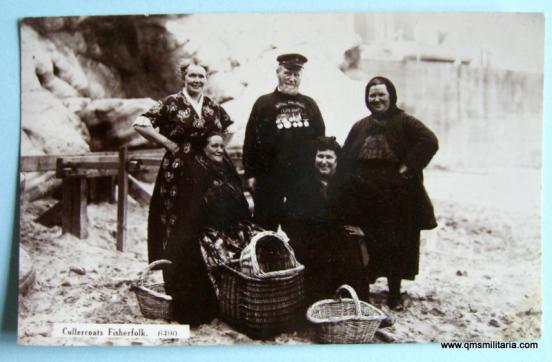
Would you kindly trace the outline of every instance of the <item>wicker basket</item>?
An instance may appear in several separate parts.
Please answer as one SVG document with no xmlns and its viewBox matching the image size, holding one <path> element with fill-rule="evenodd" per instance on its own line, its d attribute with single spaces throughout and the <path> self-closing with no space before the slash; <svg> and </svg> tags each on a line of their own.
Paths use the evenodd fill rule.
<svg viewBox="0 0 552 362">
<path fill-rule="evenodd" d="M 249 256 L 243 257 L 238 261 L 222 265 L 218 269 L 220 285 L 219 304 L 221 318 L 225 320 L 235 328 L 254 338 L 266 338 L 287 331 L 292 330 L 302 322 L 305 307 L 304 280 L 304 266 L 297 262 L 289 245 L 278 235 L 278 239 L 286 245 L 288 261 L 283 264 L 293 266 L 288 269 L 272 270 L 268 264 L 263 268 L 259 266 L 257 256 L 261 253 L 254 247 L 263 245 L 262 238 L 267 236 L 272 237 L 277 234 L 272 232 L 263 232 L 253 237 L 251 243 L 252 247 Z M 274 266 L 283 265 L 279 261 Z M 244 261 L 246 273 L 243 271 Z"/>
<path fill-rule="evenodd" d="M 241 272 L 250 276 L 262 279 L 268 279 L 280 276 L 284 276 L 304 268 L 296 259 L 293 250 L 289 244 L 287 239 L 284 235 L 271 231 L 264 231 L 255 235 L 247 246 L 242 252 L 240 256 L 240 264 Z"/>
<path fill-rule="evenodd" d="M 162 259 L 153 262 L 143 271 L 141 276 L 136 283 L 131 288 L 135 293 L 142 313 L 146 318 L 153 319 L 159 319 L 172 320 L 172 297 L 165 294 L 164 285 L 163 283 L 153 284 L 144 284 L 147 277 L 151 270 L 159 266 L 171 264 L 171 261 Z"/>
<path fill-rule="evenodd" d="M 371 341 L 382 320 L 385 319 L 385 314 L 380 310 L 365 302 L 359 300 L 357 295 L 353 288 L 347 285 L 342 285 L 337 289 L 335 299 L 328 299 L 319 301 L 310 306 L 307 312 L 307 319 L 317 326 L 317 332 L 319 340 L 323 343 L 335 343 L 339 344 L 356 343 L 367 343 Z M 352 299 L 344 299 L 340 296 L 342 291 L 347 291 L 352 297 Z"/>
</svg>

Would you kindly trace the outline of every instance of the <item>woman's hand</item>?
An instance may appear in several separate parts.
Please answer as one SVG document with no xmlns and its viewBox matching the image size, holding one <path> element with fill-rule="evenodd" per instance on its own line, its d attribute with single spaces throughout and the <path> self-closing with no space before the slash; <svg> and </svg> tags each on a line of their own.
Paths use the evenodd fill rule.
<svg viewBox="0 0 552 362">
<path fill-rule="evenodd" d="M 363 231 L 360 227 L 351 225 L 345 225 L 344 228 L 347 232 L 349 236 L 353 236 L 364 237 L 365 235 Z"/>
<path fill-rule="evenodd" d="M 399 173 L 402 175 L 406 173 L 408 171 L 408 167 L 406 165 L 402 164 L 399 169 Z"/>
<path fill-rule="evenodd" d="M 399 173 L 401 177 L 405 179 L 408 179 L 412 176 L 409 174 L 409 170 L 408 167 L 404 164 L 402 164 L 399 169 Z"/>
</svg>

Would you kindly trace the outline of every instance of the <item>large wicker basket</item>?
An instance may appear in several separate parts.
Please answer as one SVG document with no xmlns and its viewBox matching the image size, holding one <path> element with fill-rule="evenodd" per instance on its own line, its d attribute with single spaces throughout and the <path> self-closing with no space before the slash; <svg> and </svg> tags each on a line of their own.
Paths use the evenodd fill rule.
<svg viewBox="0 0 552 362">
<path fill-rule="evenodd" d="M 293 251 L 285 235 L 271 231 L 263 231 L 251 238 L 250 242 L 241 253 L 240 258 L 240 264 L 241 272 L 247 275 L 263 279 L 268 279 L 284 275 L 288 275 L 294 271 L 303 270 L 304 266 L 297 261 Z"/>
<path fill-rule="evenodd" d="M 288 266 L 293 264 L 292 268 L 281 270 L 264 271 L 258 264 L 258 257 L 249 258 L 251 265 L 243 272 L 240 265 L 248 258 L 241 258 L 241 263 L 236 261 L 220 266 L 219 271 L 220 288 L 219 303 L 221 317 L 235 328 L 254 338 L 266 338 L 283 332 L 292 330 L 302 322 L 305 305 L 304 300 L 304 266 L 297 262 L 290 247 Z M 252 245 L 263 245 L 262 237 L 274 237 L 275 233 L 268 232 L 258 237 L 254 237 L 251 242 Z M 252 247 L 253 255 L 259 256 L 259 251 Z M 285 240 L 280 237 L 280 241 L 287 244 Z"/>
<path fill-rule="evenodd" d="M 150 284 L 144 284 L 151 270 L 159 266 L 172 264 L 169 260 L 162 259 L 153 262 L 142 272 L 141 276 L 136 283 L 131 288 L 135 293 L 142 313 L 146 318 L 172 320 L 172 297 L 165 294 L 164 283 Z"/>
<path fill-rule="evenodd" d="M 307 319 L 316 325 L 318 338 L 323 343 L 335 343 L 339 344 L 360 343 L 367 343 L 371 341 L 382 320 L 385 319 L 385 314 L 380 310 L 365 302 L 359 300 L 357 295 L 353 288 L 347 285 L 342 285 L 337 289 L 335 299 L 328 299 L 319 301 L 310 306 L 307 312 Z M 349 292 L 353 299 L 345 299 L 340 296 L 343 291 Z"/>
</svg>

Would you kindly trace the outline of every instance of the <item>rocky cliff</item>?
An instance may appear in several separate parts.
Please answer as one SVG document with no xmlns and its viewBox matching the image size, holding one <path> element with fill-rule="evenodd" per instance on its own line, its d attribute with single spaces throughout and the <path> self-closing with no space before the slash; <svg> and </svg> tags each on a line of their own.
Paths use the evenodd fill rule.
<svg viewBox="0 0 552 362">
<path fill-rule="evenodd" d="M 348 26 L 349 15 L 314 15 L 231 14 L 227 15 L 199 14 L 194 15 L 30 18 L 21 21 L 22 154 L 69 153 L 117 149 L 123 143 L 135 148 L 149 145 L 130 128 L 132 121 L 151 106 L 155 100 L 176 91 L 182 86 L 176 70 L 182 61 L 195 58 L 209 65 L 211 73 L 206 93 L 223 104 L 236 123 L 234 143 L 239 144 L 243 139 L 243 130 L 252 105 L 256 97 L 273 89 L 275 85 L 275 56 L 286 51 L 301 51 L 310 58 L 304 77 L 302 92 L 312 96 L 319 102 L 330 132 L 343 138 L 348 128 L 341 123 L 344 118 L 349 124 L 363 114 L 362 85 L 348 79 L 339 69 L 347 50 L 358 44 L 358 38 Z"/>
</svg>

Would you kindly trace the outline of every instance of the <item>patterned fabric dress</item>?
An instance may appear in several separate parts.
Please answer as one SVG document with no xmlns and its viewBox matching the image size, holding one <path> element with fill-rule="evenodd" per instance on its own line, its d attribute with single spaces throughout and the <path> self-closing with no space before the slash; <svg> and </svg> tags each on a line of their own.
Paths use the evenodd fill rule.
<svg viewBox="0 0 552 362">
<path fill-rule="evenodd" d="M 174 153 L 168 152 L 164 155 L 156 182 L 150 206 L 148 225 L 148 253 L 150 262 L 163 258 L 169 236 L 177 223 L 177 210 L 179 203 L 179 199 L 186 191 L 185 186 L 189 177 L 190 160 L 198 153 L 199 145 L 207 132 L 215 130 L 223 131 L 233 123 L 223 108 L 208 97 L 204 96 L 201 114 L 198 114 L 183 93 L 179 92 L 165 98 L 147 112 L 143 116 L 149 119 L 154 127 L 158 128 L 160 133 L 181 147 Z"/>
</svg>

